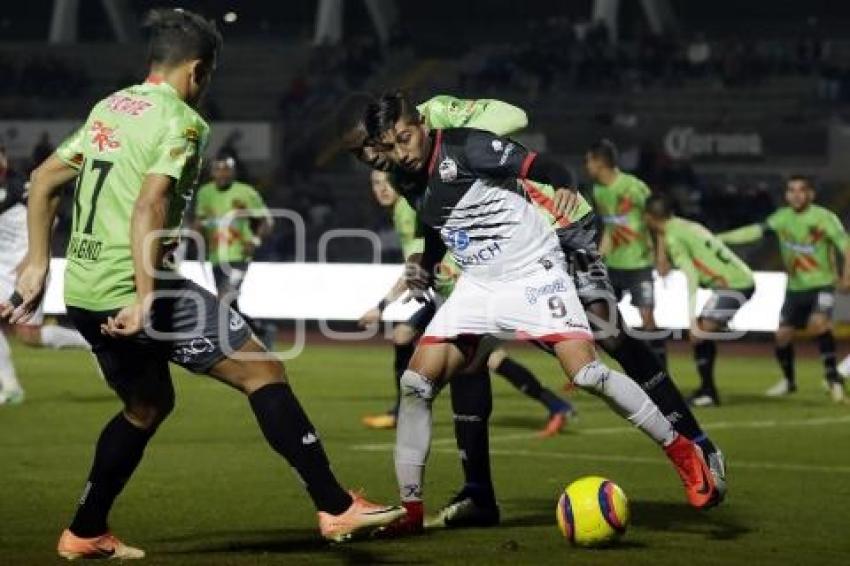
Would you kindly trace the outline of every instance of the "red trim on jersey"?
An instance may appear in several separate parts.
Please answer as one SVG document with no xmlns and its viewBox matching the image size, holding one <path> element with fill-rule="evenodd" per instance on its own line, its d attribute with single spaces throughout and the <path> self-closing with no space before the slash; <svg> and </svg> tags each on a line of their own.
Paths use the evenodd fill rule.
<svg viewBox="0 0 850 566">
<path fill-rule="evenodd" d="M 528 341 L 538 341 L 550 344 L 556 344 L 561 342 L 577 340 L 592 342 L 594 341 L 592 333 L 585 331 L 576 331 L 548 334 L 540 336 L 535 336 L 523 331 L 515 331 L 515 337 L 517 340 Z"/>
<path fill-rule="evenodd" d="M 723 287 L 729 287 L 728 282 L 726 278 L 718 274 L 711 269 L 696 258 L 692 258 L 692 261 L 697 270 L 701 272 L 719 283 Z"/>
<path fill-rule="evenodd" d="M 419 340 L 419 344 L 424 345 L 436 344 L 443 343 L 447 342 L 453 339 L 454 337 L 427 336 L 422 336 Z"/>
<path fill-rule="evenodd" d="M 533 162 L 537 158 L 538 153 L 533 151 L 528 153 L 523 162 L 520 169 L 519 176 L 517 176 L 521 179 L 526 179 L 529 171 Z"/>
<path fill-rule="evenodd" d="M 435 137 L 434 144 L 428 167 L 428 176 L 432 175 L 441 146 L 442 142 L 442 130 L 437 130 Z"/>
<path fill-rule="evenodd" d="M 146 83 L 148 83 L 156 85 L 160 84 L 164 82 L 164 80 L 163 76 L 155 74 L 150 74 L 145 80 Z"/>
<path fill-rule="evenodd" d="M 519 179 L 532 201 L 539 206 L 543 208 L 553 216 L 556 224 L 560 227 L 565 228 L 571 225 L 571 222 L 567 216 L 560 213 L 556 208 L 553 200 L 544 193 L 535 185 L 533 181 L 526 179 Z"/>
</svg>

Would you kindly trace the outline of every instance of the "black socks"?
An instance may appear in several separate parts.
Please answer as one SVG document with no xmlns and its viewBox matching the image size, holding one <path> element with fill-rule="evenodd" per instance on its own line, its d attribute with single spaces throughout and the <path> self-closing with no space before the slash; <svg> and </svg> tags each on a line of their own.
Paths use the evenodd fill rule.
<svg viewBox="0 0 850 566">
<path fill-rule="evenodd" d="M 715 341 L 706 340 L 697 343 L 694 347 L 694 357 L 698 372 L 701 380 L 700 391 L 715 397 L 717 396 L 716 386 L 714 380 L 714 368 L 717 350 Z"/>
<path fill-rule="evenodd" d="M 283 456 L 299 475 L 318 510 L 337 515 L 348 509 L 352 502 L 352 498 L 337 482 L 317 434 L 288 384 L 284 383 L 271 383 L 260 388 L 248 396 L 253 411 L 265 438 L 274 450 Z"/>
<path fill-rule="evenodd" d="M 143 430 L 130 423 L 123 414 L 119 413 L 104 427 L 97 442 L 93 464 L 76 512 L 70 527 L 71 532 L 81 538 L 91 538 L 105 534 L 108 530 L 107 519 L 111 506 L 140 462 L 146 446 L 156 429 Z"/>
<path fill-rule="evenodd" d="M 820 351 L 821 359 L 824 366 L 826 380 L 830 383 L 841 383 L 842 381 L 837 371 L 836 362 L 836 346 L 834 336 L 832 331 L 827 331 L 817 337 L 818 346 Z"/>
<path fill-rule="evenodd" d="M 462 462 L 465 482 L 464 490 L 470 494 L 476 504 L 486 506 L 495 504 L 495 497 L 490 468 L 489 439 L 489 427 L 488 423 L 492 409 L 492 395 L 490 378 L 486 367 L 474 373 L 457 375 L 450 382 L 451 397 L 456 439 Z"/>
<path fill-rule="evenodd" d="M 555 413 L 563 411 L 568 407 L 565 402 L 550 390 L 544 387 L 532 372 L 524 366 L 507 357 L 505 357 L 496 369 L 496 373 L 507 379 L 514 387 L 529 397 L 542 403 L 550 413 Z"/>
<path fill-rule="evenodd" d="M 792 344 L 787 345 L 782 347 L 778 346 L 775 349 L 775 356 L 782 370 L 784 377 L 789 383 L 792 386 L 796 386 L 794 360 L 794 349 Z"/>
</svg>

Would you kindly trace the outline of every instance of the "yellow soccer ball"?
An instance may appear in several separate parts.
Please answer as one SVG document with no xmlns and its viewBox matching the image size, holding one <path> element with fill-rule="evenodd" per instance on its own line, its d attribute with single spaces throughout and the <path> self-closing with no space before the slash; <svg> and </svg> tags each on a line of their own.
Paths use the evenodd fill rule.
<svg viewBox="0 0 850 566">
<path fill-rule="evenodd" d="M 556 516 L 559 528 L 564 537 L 575 545 L 587 547 L 603 546 L 611 543 L 624 535 L 629 519 L 628 499 L 622 489 L 610 480 L 595 476 L 588 476 L 576 480 L 567 487 L 559 498 L 556 510 Z"/>
</svg>

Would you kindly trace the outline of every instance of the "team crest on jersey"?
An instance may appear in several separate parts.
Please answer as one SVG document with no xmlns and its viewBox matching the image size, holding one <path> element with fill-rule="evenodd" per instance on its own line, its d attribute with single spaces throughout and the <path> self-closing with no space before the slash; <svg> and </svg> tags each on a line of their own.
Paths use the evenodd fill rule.
<svg viewBox="0 0 850 566">
<path fill-rule="evenodd" d="M 496 139 L 492 141 L 491 145 L 493 149 L 493 151 L 497 153 L 501 153 L 504 149 L 504 145 L 502 141 L 497 139 Z"/>
<path fill-rule="evenodd" d="M 447 243 L 453 250 L 462 251 L 469 247 L 470 241 L 469 234 L 463 230 L 450 230 L 446 236 Z"/>
<path fill-rule="evenodd" d="M 453 159 L 446 157 L 439 165 L 439 173 L 440 177 L 443 182 L 450 182 L 456 180 L 458 172 L 457 169 L 457 163 Z"/>
<path fill-rule="evenodd" d="M 94 121 L 89 130 L 90 140 L 91 144 L 99 152 L 107 152 L 114 151 L 120 148 L 121 144 L 117 136 L 117 128 L 110 127 L 100 121 Z"/>
</svg>

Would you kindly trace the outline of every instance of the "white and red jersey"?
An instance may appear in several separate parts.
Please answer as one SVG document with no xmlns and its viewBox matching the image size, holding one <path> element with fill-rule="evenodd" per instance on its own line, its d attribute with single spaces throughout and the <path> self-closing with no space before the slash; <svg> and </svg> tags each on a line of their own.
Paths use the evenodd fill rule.
<svg viewBox="0 0 850 566">
<path fill-rule="evenodd" d="M 512 280 L 545 269 L 547 265 L 564 260 L 555 232 L 533 203 L 519 179 L 524 177 L 535 155 L 516 142 L 480 130 L 456 128 L 449 130 L 438 130 L 434 133 L 432 154 L 428 169 L 427 188 L 418 203 L 419 218 L 424 225 L 435 230 L 466 276 L 484 280 Z"/>
</svg>

